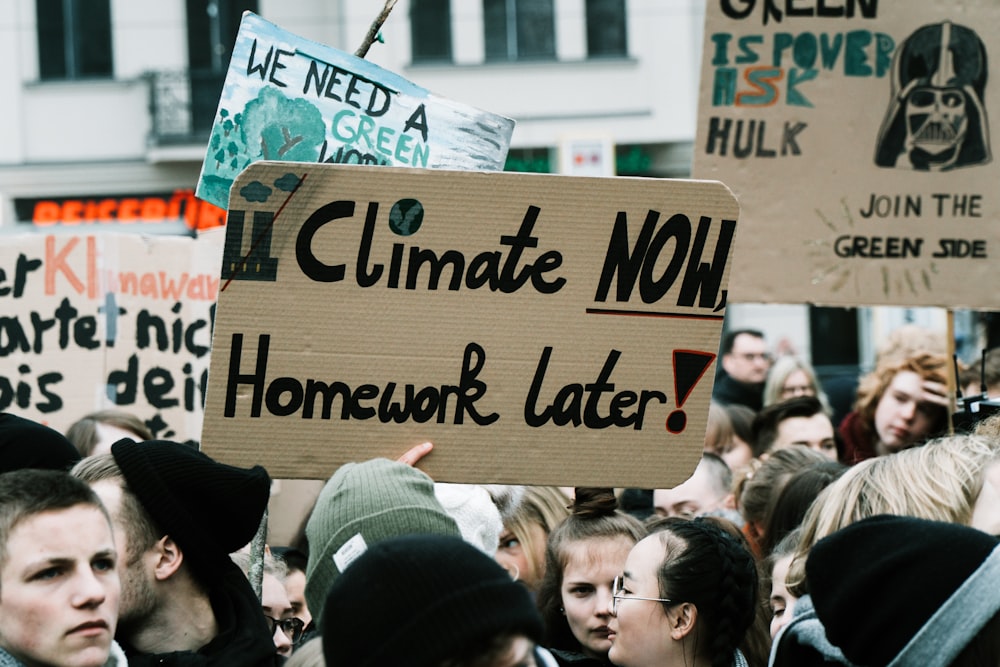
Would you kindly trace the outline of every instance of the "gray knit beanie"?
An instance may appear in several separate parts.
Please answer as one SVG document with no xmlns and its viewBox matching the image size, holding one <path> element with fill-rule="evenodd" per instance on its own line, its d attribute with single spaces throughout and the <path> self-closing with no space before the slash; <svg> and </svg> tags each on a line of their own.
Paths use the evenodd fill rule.
<svg viewBox="0 0 1000 667">
<path fill-rule="evenodd" d="M 373 459 L 360 463 L 350 463 L 340 467 L 323 488 L 307 523 L 306 532 L 309 548 L 305 594 L 309 609 L 318 622 L 321 618 L 328 591 L 338 575 L 370 546 L 388 538 L 412 534 L 431 534 L 462 537 L 455 522 L 444 510 L 435 496 L 433 480 L 421 471 L 408 465 L 386 459 Z"/>
</svg>

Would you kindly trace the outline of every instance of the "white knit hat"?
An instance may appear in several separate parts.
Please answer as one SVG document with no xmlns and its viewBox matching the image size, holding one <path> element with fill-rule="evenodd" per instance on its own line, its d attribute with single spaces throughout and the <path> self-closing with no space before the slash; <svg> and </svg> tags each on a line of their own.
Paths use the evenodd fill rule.
<svg viewBox="0 0 1000 667">
<path fill-rule="evenodd" d="M 459 527 L 463 539 L 492 558 L 496 552 L 500 534 L 504 528 L 499 510 L 485 488 L 478 485 L 435 483 L 435 495 L 447 514 L 453 518 Z"/>
</svg>

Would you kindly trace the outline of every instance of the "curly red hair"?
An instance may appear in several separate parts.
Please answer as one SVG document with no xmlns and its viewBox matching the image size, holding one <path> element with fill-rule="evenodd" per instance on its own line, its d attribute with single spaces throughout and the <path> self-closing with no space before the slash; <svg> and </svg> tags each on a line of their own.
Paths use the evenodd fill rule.
<svg viewBox="0 0 1000 667">
<path fill-rule="evenodd" d="M 867 433 L 874 433 L 874 425 L 875 413 L 879 402 L 895 376 L 901 371 L 910 371 L 919 375 L 922 379 L 946 384 L 948 380 L 949 360 L 945 355 L 924 352 L 905 358 L 891 358 L 878 365 L 875 369 L 860 380 L 855 408 Z M 934 409 L 932 434 L 937 434 L 945 430 L 948 420 L 948 414 L 946 408 Z"/>
</svg>

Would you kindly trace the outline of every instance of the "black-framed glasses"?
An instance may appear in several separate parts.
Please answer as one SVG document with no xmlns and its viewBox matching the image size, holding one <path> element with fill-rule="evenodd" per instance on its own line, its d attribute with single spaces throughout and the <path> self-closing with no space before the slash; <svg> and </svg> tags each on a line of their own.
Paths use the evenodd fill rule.
<svg viewBox="0 0 1000 667">
<path fill-rule="evenodd" d="M 613 615 L 617 616 L 619 603 L 623 599 L 655 601 L 667 604 L 673 604 L 673 600 L 662 598 L 654 598 L 637 596 L 624 592 L 624 580 L 623 575 L 619 575 L 613 580 L 612 593 L 612 606 L 611 610 Z"/>
<path fill-rule="evenodd" d="M 305 624 L 303 620 L 295 617 L 291 617 L 279 620 L 265 615 L 264 617 L 267 622 L 272 637 L 279 627 L 285 635 L 294 643 L 300 639 L 304 630 Z"/>
</svg>

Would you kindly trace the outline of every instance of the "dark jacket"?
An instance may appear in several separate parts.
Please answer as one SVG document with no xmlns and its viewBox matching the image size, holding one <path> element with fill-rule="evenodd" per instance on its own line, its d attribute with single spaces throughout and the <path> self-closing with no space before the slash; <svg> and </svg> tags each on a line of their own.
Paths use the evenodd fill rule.
<svg viewBox="0 0 1000 667">
<path fill-rule="evenodd" d="M 583 654 L 569 651 L 554 649 L 548 649 L 560 667 L 609 667 L 612 663 L 587 656 Z"/>
<path fill-rule="evenodd" d="M 284 658 L 276 654 L 276 649 L 264 618 L 260 603 L 244 574 L 233 564 L 232 568 L 226 568 L 223 574 L 216 579 L 209 593 L 219 630 L 217 636 L 196 652 L 184 651 L 160 654 L 142 654 L 120 639 L 131 667 L 272 667 L 283 664 Z"/>
<path fill-rule="evenodd" d="M 816 614 L 810 597 L 806 595 L 797 600 L 794 607 L 792 621 L 782 629 L 774 639 L 768 663 L 769 667 L 832 667 L 837 666 L 852 667 L 851 663 L 845 658 L 839 648 L 832 645 L 826 637 L 825 629 Z"/>
<path fill-rule="evenodd" d="M 757 413 L 763 408 L 763 395 L 764 383 L 750 384 L 739 382 L 723 371 L 717 378 L 713 388 L 712 399 L 723 405 L 737 404 L 744 405 Z"/>
</svg>

